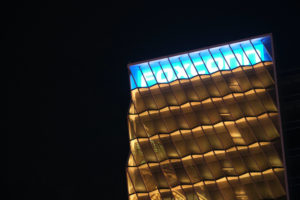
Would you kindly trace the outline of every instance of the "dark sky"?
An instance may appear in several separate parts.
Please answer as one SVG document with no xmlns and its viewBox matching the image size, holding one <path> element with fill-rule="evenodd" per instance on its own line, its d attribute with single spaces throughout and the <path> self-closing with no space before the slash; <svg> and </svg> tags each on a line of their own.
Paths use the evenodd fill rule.
<svg viewBox="0 0 300 200">
<path fill-rule="evenodd" d="M 299 13 L 296 5 L 287 2 L 271 4 L 263 1 L 239 1 L 234 4 L 226 2 L 221 4 L 216 1 L 201 2 L 197 4 L 184 1 L 173 1 L 172 4 L 151 6 L 146 4 L 121 5 L 116 2 L 110 7 L 105 7 L 99 3 L 89 3 L 85 1 L 74 1 L 55 3 L 50 0 L 29 3 L 19 2 L 8 8 L 4 6 L 1 10 L 8 11 L 8 15 L 2 12 L 1 43 L 5 50 L 3 58 L 8 58 L 9 62 L 1 67 L 8 84 L 8 95 L 7 116 L 4 121 L 8 128 L 7 140 L 8 152 L 7 172 L 4 180 L 6 184 L 10 199 L 127 199 L 125 169 L 129 147 L 126 117 L 129 104 L 130 94 L 128 74 L 126 65 L 130 62 L 153 58 L 170 54 L 267 33 L 274 33 L 276 60 L 280 71 L 296 66 L 295 59 L 298 53 L 297 49 L 300 44 L 299 33 Z"/>
</svg>

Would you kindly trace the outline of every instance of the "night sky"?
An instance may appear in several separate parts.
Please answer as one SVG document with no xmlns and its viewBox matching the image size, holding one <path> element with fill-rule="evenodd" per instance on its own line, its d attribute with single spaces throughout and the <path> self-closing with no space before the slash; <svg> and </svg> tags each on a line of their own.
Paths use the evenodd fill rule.
<svg viewBox="0 0 300 200">
<path fill-rule="evenodd" d="M 128 63 L 157 57 L 268 33 L 273 33 L 278 72 L 298 66 L 296 60 L 299 56 L 300 34 L 298 29 L 300 18 L 296 5 L 272 2 L 274 4 L 250 1 L 240 1 L 235 4 L 224 3 L 220 4 L 216 1 L 201 2 L 197 4 L 180 1 L 165 5 L 132 4 L 122 5 L 116 2 L 110 7 L 105 7 L 100 3 L 88 3 L 84 1 L 75 1 L 55 3 L 51 1 L 42 1 L 29 3 L 19 2 L 9 8 L 1 7 L 10 14 L 1 13 L 2 20 L 1 33 L 1 47 L 5 46 L 5 53 L 1 56 L 8 60 L 7 64 L 1 66 L 2 72 L 8 83 L 7 107 L 7 114 L 3 121 L 8 126 L 7 143 L 7 153 L 8 161 L 4 163 L 6 168 L 4 181 L 6 185 L 9 199 L 92 199 L 128 199 L 125 170 L 129 148 L 127 125 L 126 119 L 130 98 L 129 81 L 127 67 Z"/>
</svg>

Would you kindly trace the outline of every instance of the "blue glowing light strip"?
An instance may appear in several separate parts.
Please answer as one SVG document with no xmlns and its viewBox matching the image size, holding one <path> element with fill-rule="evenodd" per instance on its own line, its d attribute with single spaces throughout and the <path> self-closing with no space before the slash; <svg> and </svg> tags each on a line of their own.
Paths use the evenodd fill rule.
<svg viewBox="0 0 300 200">
<path fill-rule="evenodd" d="M 267 49 L 271 45 L 270 36 L 261 37 L 253 39 L 212 48 L 183 54 L 150 61 L 132 65 L 129 66 L 130 72 L 130 78 L 131 90 L 140 87 L 150 87 L 158 83 L 168 83 L 178 79 L 188 79 L 198 75 L 211 74 L 217 71 L 224 70 L 231 70 L 240 66 L 253 65 L 265 61 L 272 61 L 272 58 Z"/>
</svg>

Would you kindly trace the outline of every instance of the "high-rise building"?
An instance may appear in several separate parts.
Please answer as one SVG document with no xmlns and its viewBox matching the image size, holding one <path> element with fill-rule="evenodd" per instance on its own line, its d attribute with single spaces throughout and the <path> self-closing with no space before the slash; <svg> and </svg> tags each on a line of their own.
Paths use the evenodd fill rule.
<svg viewBox="0 0 300 200">
<path fill-rule="evenodd" d="M 287 199 L 287 186 L 282 136 L 273 51 L 271 34 L 257 37 L 159 58 L 127 65 L 129 70 L 131 93 L 131 101 L 128 116 L 130 151 L 126 170 L 129 196 L 130 200 L 140 199 L 145 200 L 173 199 L 180 200 L 230 200 Z"/>
</svg>

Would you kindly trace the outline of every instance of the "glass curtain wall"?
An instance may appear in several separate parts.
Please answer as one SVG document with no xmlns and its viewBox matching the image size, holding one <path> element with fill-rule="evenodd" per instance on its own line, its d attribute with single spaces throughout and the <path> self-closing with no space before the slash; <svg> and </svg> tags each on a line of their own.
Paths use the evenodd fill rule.
<svg viewBox="0 0 300 200">
<path fill-rule="evenodd" d="M 130 151 L 126 171 L 129 200 L 230 200 L 287 199 L 286 190 L 284 159 L 282 150 L 281 129 L 272 51 L 271 36 L 265 36 L 205 49 L 135 64 L 129 65 L 129 71 L 131 91 L 131 101 L 128 116 Z"/>
</svg>

